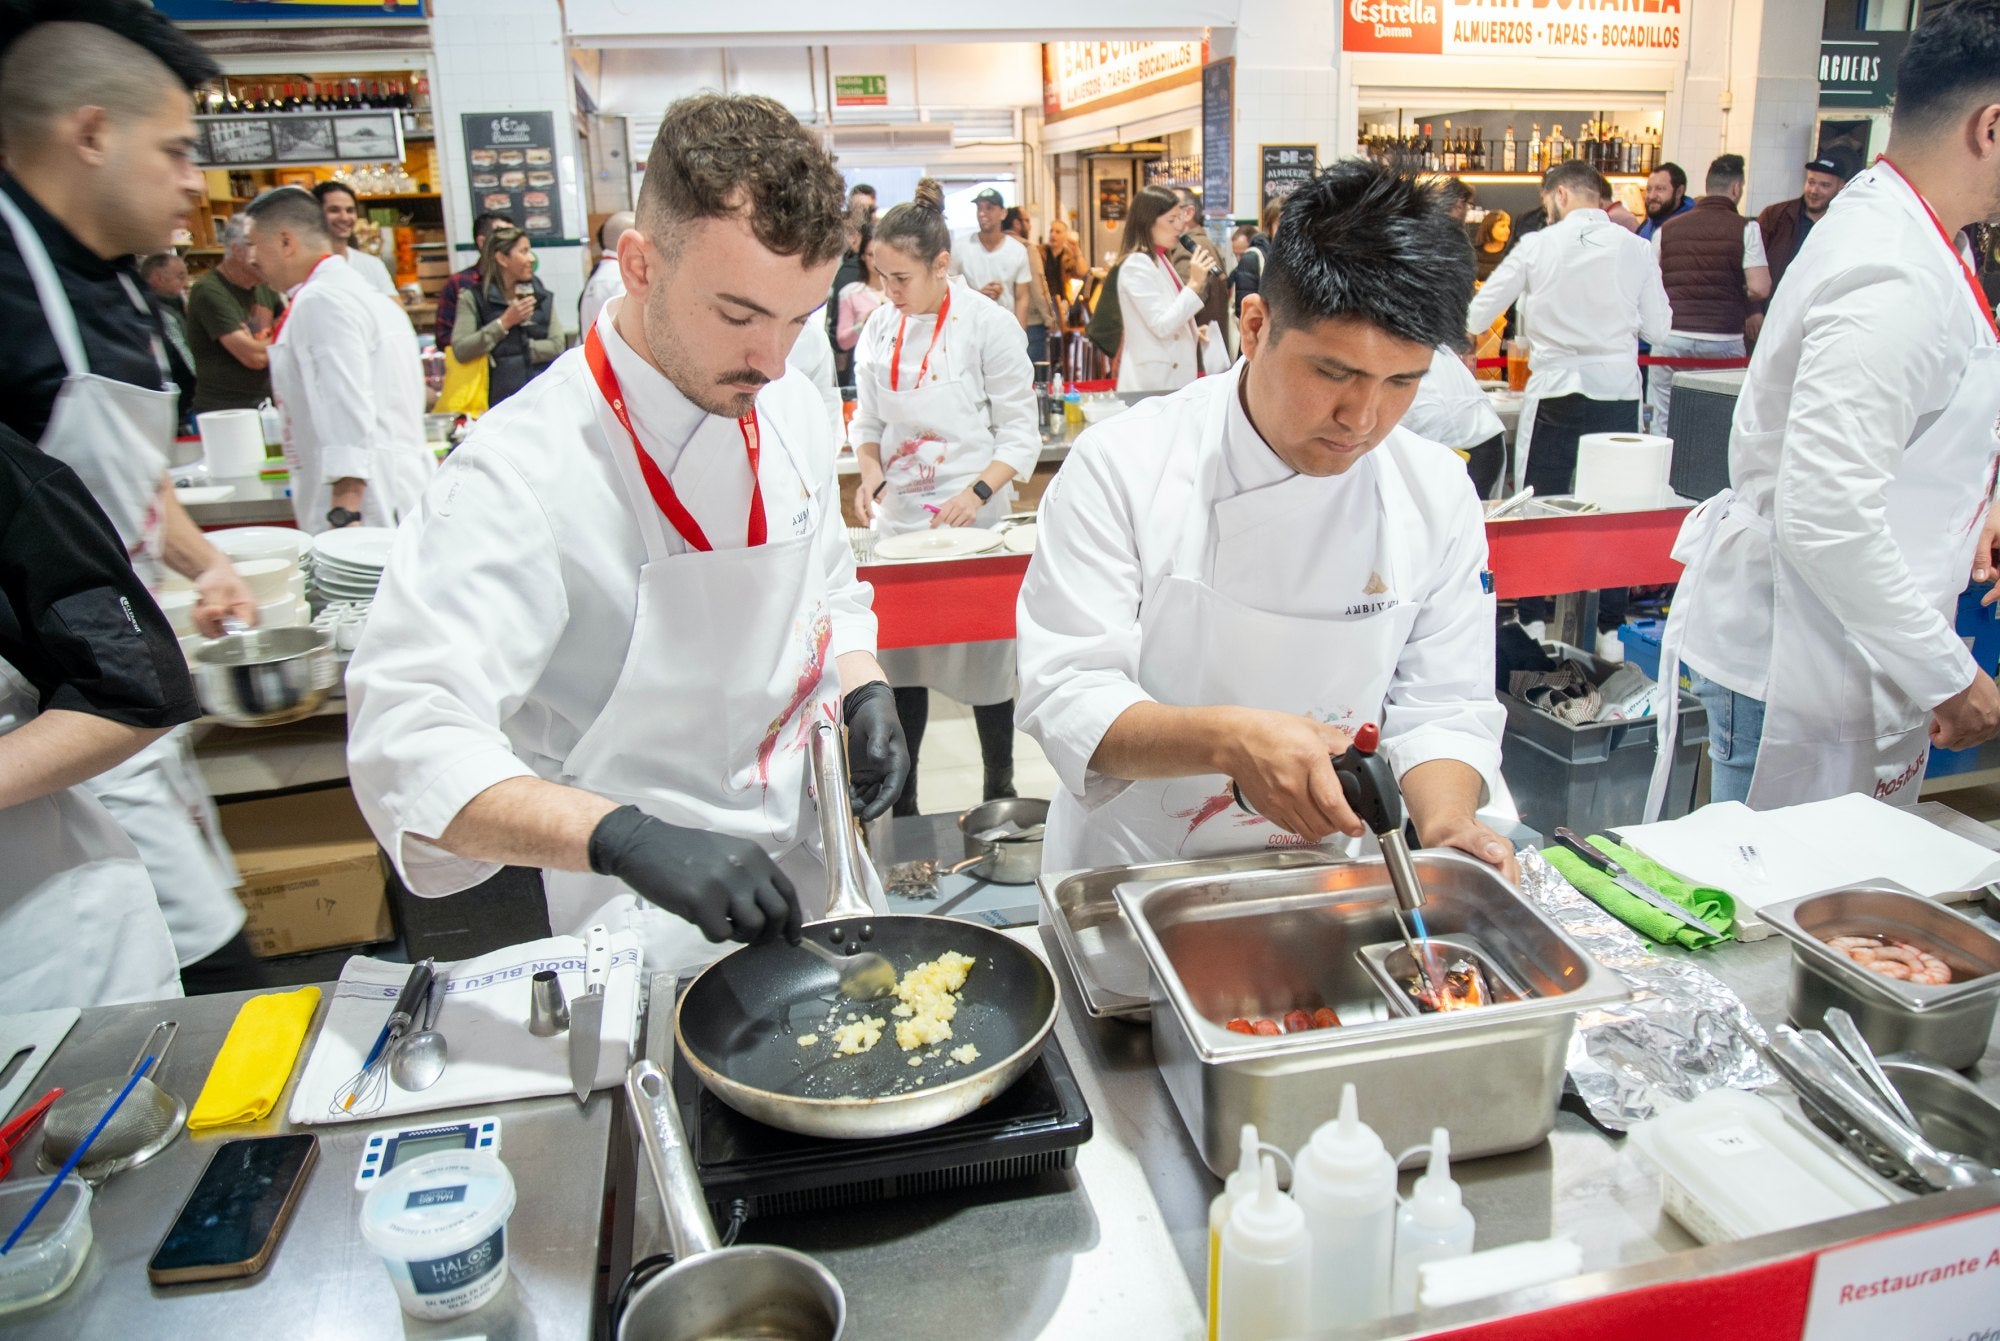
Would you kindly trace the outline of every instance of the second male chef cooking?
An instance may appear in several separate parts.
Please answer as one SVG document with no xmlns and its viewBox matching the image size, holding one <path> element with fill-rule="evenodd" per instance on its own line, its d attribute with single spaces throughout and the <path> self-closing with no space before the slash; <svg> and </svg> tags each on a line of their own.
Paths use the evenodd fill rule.
<svg viewBox="0 0 2000 1341">
<path fill-rule="evenodd" d="M 544 867 L 553 929 L 573 933 L 597 921 L 637 928 L 650 964 L 668 970 L 713 957 L 712 941 L 798 934 L 800 893 L 816 901 L 824 888 L 805 761 L 813 721 L 843 716 L 862 817 L 888 809 L 909 767 L 889 688 L 876 661 L 871 588 L 859 582 L 840 513 L 830 423 L 816 389 L 785 366 L 805 321 L 821 306 L 841 249 L 842 183 L 825 151 L 774 101 L 703 95 L 669 107 L 649 159 L 635 227 L 617 241 L 626 295 L 612 301 L 576 349 L 494 410 L 443 468 L 399 537 L 349 676 L 351 772 L 363 810 L 415 893 L 442 894 L 472 886 L 506 863 Z"/>
<path fill-rule="evenodd" d="M 1017 619 L 1021 725 L 1039 740 L 1065 785 L 1048 819 L 1045 868 L 1064 869 L 1308 842 L 1361 831 L 1329 762 L 1362 723 L 1378 723 L 1422 845 L 1457 847 L 1514 876 L 1511 847 L 1476 815 L 1497 787 L 1503 715 L 1494 697 L 1494 603 L 1483 582 L 1486 548 L 1481 507 L 1455 454 L 1397 427 L 1440 345 L 1460 340 L 1475 269 L 1459 228 L 1432 190 L 1355 159 L 1332 167 L 1288 199 L 1257 296 L 1245 299 L 1238 368 L 1140 406 L 1084 436 L 1042 502 L 1040 543 L 1021 592 Z M 1234 804 L 1233 779 L 1257 814 Z"/>
</svg>

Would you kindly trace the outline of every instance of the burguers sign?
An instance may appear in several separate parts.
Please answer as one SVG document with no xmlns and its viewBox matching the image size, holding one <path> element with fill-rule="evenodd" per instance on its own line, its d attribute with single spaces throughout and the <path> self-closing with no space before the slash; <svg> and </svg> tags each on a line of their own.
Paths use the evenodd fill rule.
<svg viewBox="0 0 2000 1341">
<path fill-rule="evenodd" d="M 1684 38 L 1683 0 L 1344 0 L 1343 45 L 1347 52 L 1635 59 L 1669 57 L 1680 53 Z"/>
</svg>

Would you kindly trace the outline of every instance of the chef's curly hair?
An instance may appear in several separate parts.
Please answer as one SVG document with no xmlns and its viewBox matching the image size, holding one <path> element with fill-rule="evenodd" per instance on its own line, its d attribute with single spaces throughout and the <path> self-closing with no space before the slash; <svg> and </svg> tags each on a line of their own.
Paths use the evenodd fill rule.
<svg viewBox="0 0 2000 1341">
<path fill-rule="evenodd" d="M 1328 167 L 1287 197 L 1260 285 L 1261 299 L 1271 315 L 1274 340 L 1285 330 L 1339 317 L 1360 318 L 1401 339 L 1429 346 L 1462 347 L 1476 264 L 1461 225 L 1449 214 L 1443 193 L 1433 184 L 1362 159 L 1346 159 Z"/>
<path fill-rule="evenodd" d="M 702 94 L 669 105 L 648 157 L 637 208 L 638 226 L 655 244 L 671 255 L 679 228 L 700 220 L 746 214 L 757 240 L 777 255 L 797 257 L 809 268 L 842 255 L 845 196 L 842 179 L 826 149 L 780 103 L 762 96 Z"/>
</svg>

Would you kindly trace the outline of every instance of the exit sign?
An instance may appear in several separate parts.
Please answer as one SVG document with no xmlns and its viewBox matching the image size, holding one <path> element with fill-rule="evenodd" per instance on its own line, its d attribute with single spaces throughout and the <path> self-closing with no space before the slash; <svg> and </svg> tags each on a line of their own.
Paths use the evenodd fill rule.
<svg viewBox="0 0 2000 1341">
<path fill-rule="evenodd" d="M 887 75 L 870 74 L 866 75 L 835 75 L 834 80 L 835 106 L 887 106 Z"/>
</svg>

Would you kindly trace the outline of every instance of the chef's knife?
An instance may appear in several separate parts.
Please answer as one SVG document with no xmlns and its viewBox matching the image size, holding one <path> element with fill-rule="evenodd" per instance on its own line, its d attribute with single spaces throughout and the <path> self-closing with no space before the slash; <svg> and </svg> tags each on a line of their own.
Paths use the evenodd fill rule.
<svg viewBox="0 0 2000 1341">
<path fill-rule="evenodd" d="M 594 1085 L 598 1063 L 604 1003 L 604 989 L 610 958 L 607 927 L 599 923 L 586 931 L 584 990 L 570 1000 L 569 1053 L 570 1078 L 578 1101 L 586 1103 Z"/>
<path fill-rule="evenodd" d="M 1554 832 L 1556 840 L 1580 858 L 1609 877 L 1624 890 L 1660 911 L 1668 913 L 1688 926 L 1709 936 L 1722 936 L 1721 931 L 1634 876 L 1615 860 L 1566 827 L 1557 827 Z"/>
</svg>

